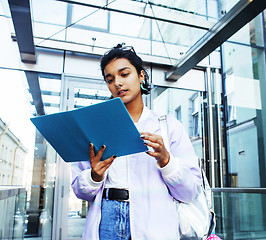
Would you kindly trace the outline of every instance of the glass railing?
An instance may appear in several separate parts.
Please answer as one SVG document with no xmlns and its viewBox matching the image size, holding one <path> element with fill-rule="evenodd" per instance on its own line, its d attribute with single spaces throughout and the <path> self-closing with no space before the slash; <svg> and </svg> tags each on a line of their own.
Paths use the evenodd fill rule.
<svg viewBox="0 0 266 240">
<path fill-rule="evenodd" d="M 248 188 L 217 188 L 212 189 L 214 202 L 214 207 L 216 215 L 216 227 L 215 232 L 222 240 L 247 239 L 266 239 L 266 188 L 260 188 L 252 189 Z M 24 237 L 25 229 L 27 229 L 27 221 L 25 205 L 26 205 L 26 188 L 6 186 L 0 186 L 0 239 L 23 239 Z"/>
<path fill-rule="evenodd" d="M 220 237 L 225 240 L 244 239 L 266 239 L 266 188 L 216 188 L 212 189 L 214 201 L 214 207 L 216 215 L 216 228 L 215 233 Z"/>
<path fill-rule="evenodd" d="M 5 186 L 0 186 L 0 239 L 23 239 L 24 235 L 26 220 L 25 214 L 26 194 L 26 189 L 21 187 Z"/>
</svg>

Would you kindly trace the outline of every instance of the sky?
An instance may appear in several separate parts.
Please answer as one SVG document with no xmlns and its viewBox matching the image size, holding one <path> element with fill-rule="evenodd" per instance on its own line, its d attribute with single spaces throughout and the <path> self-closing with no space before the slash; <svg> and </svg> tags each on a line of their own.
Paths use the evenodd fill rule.
<svg viewBox="0 0 266 240">
<path fill-rule="evenodd" d="M 23 145 L 30 151 L 30 150 L 34 149 L 35 131 L 35 126 L 31 123 L 30 118 L 31 117 L 29 100 L 27 100 L 25 87 L 24 86 L 26 83 L 26 78 L 24 72 L 20 71 L 0 69 L 0 117 L 3 121 L 9 125 L 9 128 L 16 137 L 21 140 Z"/>
</svg>

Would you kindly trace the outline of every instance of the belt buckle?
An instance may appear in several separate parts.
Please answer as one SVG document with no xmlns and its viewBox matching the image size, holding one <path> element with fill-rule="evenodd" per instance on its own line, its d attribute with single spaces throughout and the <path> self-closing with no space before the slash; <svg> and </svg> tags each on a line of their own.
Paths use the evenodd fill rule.
<svg viewBox="0 0 266 240">
<path fill-rule="evenodd" d="M 103 198 L 106 198 L 108 200 L 113 200 L 120 201 L 129 202 L 129 198 L 128 191 L 127 189 L 123 189 L 109 188 L 105 188 L 103 194 Z M 124 199 L 124 197 L 126 198 L 128 199 Z"/>
</svg>

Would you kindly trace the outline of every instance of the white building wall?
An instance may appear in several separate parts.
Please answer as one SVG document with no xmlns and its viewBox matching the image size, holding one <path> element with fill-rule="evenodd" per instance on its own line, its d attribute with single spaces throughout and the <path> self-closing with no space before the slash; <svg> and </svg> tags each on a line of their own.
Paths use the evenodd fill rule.
<svg viewBox="0 0 266 240">
<path fill-rule="evenodd" d="M 5 126 L 1 120 L 0 125 L 0 180 L 0 185 L 23 185 L 23 177 L 25 162 L 26 157 L 27 153 L 26 149 L 22 146 L 20 142 L 13 134 L 9 129 L 4 133 Z"/>
</svg>

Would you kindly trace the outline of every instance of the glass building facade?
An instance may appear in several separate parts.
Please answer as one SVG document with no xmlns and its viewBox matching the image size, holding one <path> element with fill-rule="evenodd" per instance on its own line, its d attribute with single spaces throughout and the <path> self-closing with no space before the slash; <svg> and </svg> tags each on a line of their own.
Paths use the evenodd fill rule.
<svg viewBox="0 0 266 240">
<path fill-rule="evenodd" d="M 191 0 L 187 1 L 161 0 L 143 1 L 139 0 L 87 1 L 50 0 L 44 1 L 35 0 L 27 1 L 20 5 L 19 1 L 2 0 L 0 7 L 0 209 L 4 209 L 1 213 L 0 224 L 0 239 L 81 239 L 87 213 L 90 206 L 88 202 L 76 198 L 70 186 L 71 180 L 71 164 L 66 164 L 30 122 L 31 117 L 75 109 L 108 100 L 110 94 L 102 78 L 99 64 L 101 56 L 108 50 L 119 43 L 133 47 L 144 61 L 152 86 L 151 94 L 144 97 L 145 104 L 159 114 L 172 114 L 185 126 L 197 154 L 201 160 L 212 188 L 216 218 L 216 234 L 223 239 L 266 239 L 266 61 L 266 14 L 264 1 Z M 256 6 L 261 6 L 261 11 L 244 25 L 236 21 L 232 26 L 228 18 L 238 19 L 237 12 L 244 12 L 251 2 Z M 25 25 L 21 25 L 14 3 L 23 9 Z M 227 38 L 216 46 L 211 37 L 221 39 L 228 34 Z M 236 30 L 229 36 L 228 31 L 222 30 L 223 24 Z M 9 197 L 6 193 L 9 189 L 12 193 Z M 247 17 L 242 15 L 243 20 Z"/>
</svg>

